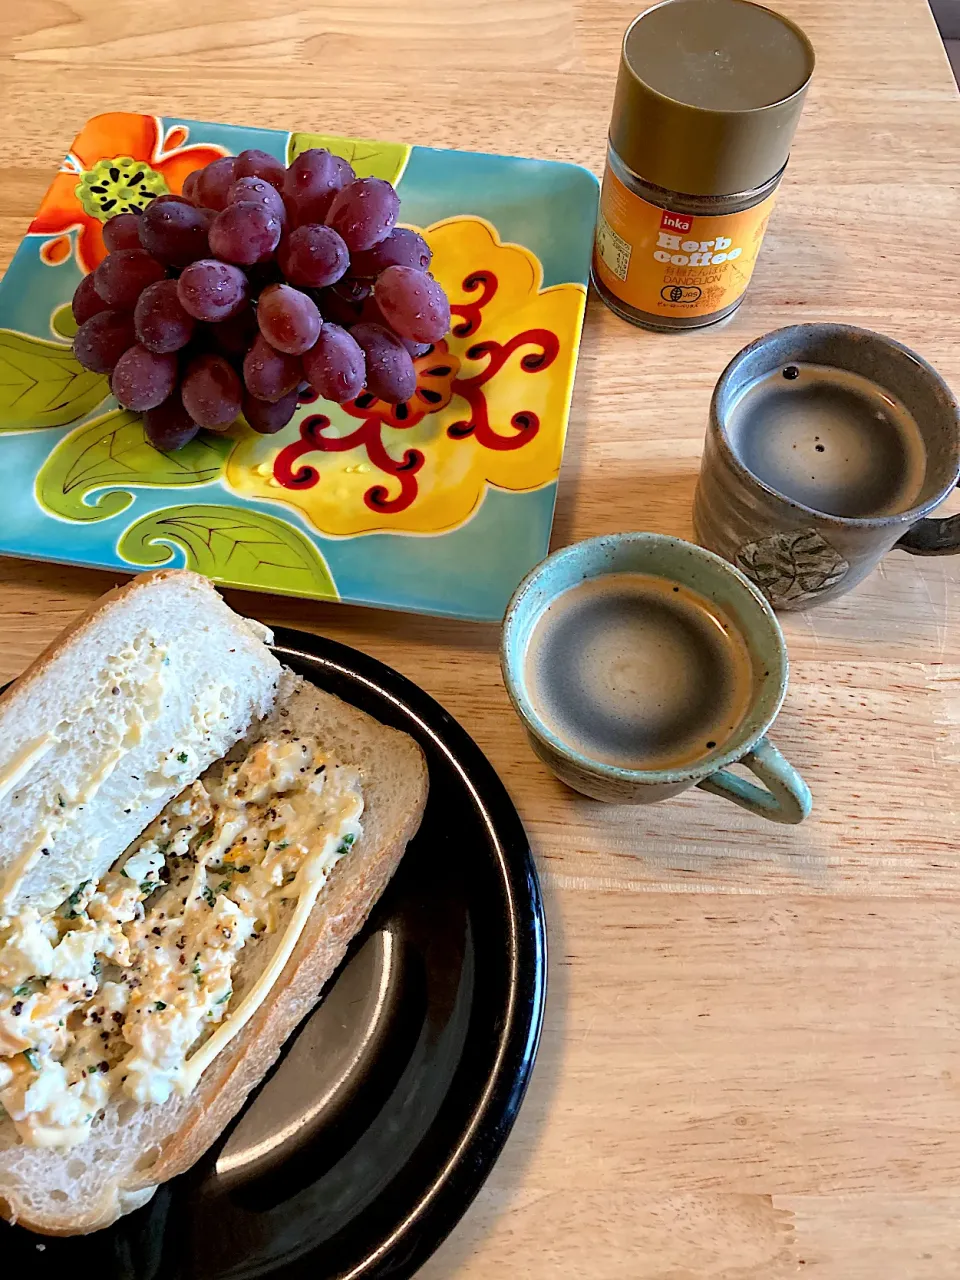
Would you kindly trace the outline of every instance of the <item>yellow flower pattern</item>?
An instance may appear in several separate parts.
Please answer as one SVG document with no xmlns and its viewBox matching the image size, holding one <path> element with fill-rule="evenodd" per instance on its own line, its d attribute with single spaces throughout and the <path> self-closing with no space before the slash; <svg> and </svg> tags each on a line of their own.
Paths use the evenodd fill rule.
<svg viewBox="0 0 960 1280">
<path fill-rule="evenodd" d="M 225 482 L 239 494 L 296 508 L 320 534 L 345 537 L 387 531 L 426 534 L 446 532 L 463 524 L 479 506 L 488 486 L 525 493 L 557 480 L 575 369 L 557 354 L 576 349 L 586 298 L 584 286 L 568 282 L 542 290 L 542 269 L 536 256 L 520 245 L 500 243 L 493 225 L 477 217 L 456 217 L 422 231 L 434 254 L 431 270 L 449 295 L 453 317 L 450 336 L 417 361 L 417 391 L 408 403 L 392 407 L 365 394 L 347 406 L 323 405 L 323 413 L 309 414 L 274 437 L 243 433 L 226 463 Z"/>
</svg>

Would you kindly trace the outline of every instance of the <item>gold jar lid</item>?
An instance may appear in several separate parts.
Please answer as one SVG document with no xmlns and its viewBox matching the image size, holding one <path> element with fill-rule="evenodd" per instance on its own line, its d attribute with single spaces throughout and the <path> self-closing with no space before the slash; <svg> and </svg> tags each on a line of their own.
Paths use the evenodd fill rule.
<svg viewBox="0 0 960 1280">
<path fill-rule="evenodd" d="M 648 182 L 675 192 L 697 195 L 727 195 L 759 187 L 784 167 L 814 65 L 814 49 L 803 32 L 788 19 L 749 0 L 667 0 L 640 14 L 625 33 L 610 132 L 610 144 L 629 169 Z"/>
</svg>

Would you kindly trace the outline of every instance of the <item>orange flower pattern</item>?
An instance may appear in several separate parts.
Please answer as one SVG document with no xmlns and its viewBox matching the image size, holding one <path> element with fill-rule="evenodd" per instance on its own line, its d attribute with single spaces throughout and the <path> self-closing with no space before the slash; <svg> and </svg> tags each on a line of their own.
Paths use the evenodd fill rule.
<svg viewBox="0 0 960 1280">
<path fill-rule="evenodd" d="M 71 232 L 76 232 L 74 244 L 77 263 L 85 274 L 95 269 L 107 254 L 102 235 L 103 224 L 116 213 L 142 209 L 154 196 L 165 193 L 180 194 L 186 175 L 227 153 L 215 144 L 186 145 L 189 130 L 180 124 L 165 129 L 159 117 L 120 112 L 102 114 L 90 120 L 75 140 L 27 232 L 46 237 L 40 248 L 40 260 L 51 267 L 65 261 L 71 252 Z"/>
</svg>

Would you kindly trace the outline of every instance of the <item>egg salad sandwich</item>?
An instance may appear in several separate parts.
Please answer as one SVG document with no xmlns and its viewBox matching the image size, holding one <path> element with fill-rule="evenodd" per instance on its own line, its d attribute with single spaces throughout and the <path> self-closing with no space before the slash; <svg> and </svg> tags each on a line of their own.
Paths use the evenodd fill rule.
<svg viewBox="0 0 960 1280">
<path fill-rule="evenodd" d="M 427 794 L 427 765 L 416 742 L 284 669 L 269 649 L 267 629 L 232 612 L 205 578 L 183 570 L 145 574 L 104 597 L 33 664 L 0 699 L 0 1214 L 37 1232 L 64 1235 L 95 1231 L 146 1202 L 159 1184 L 190 1167 L 222 1132 L 313 1005 L 382 892 L 420 822 Z"/>
</svg>

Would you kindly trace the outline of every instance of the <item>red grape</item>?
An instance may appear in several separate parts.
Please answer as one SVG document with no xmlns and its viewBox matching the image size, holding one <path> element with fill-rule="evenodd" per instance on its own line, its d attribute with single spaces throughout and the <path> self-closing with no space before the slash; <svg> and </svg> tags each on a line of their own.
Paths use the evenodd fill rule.
<svg viewBox="0 0 960 1280">
<path fill-rule="evenodd" d="M 328 323 L 323 325 L 316 343 L 303 357 L 303 369 L 313 389 L 322 397 L 338 403 L 344 403 L 356 397 L 364 388 L 366 372 L 364 352 L 354 337 L 338 325 Z"/>
<path fill-rule="evenodd" d="M 244 416 L 251 427 L 262 434 L 274 434 L 283 428 L 292 418 L 298 406 L 298 392 L 296 388 L 279 400 L 272 402 L 257 399 L 248 393 L 244 395 L 242 406 Z"/>
<path fill-rule="evenodd" d="M 75 291 L 72 301 L 72 313 L 78 325 L 82 325 L 87 320 L 98 313 L 108 309 L 108 305 L 96 291 L 93 274 L 87 274 L 81 281 Z"/>
<path fill-rule="evenodd" d="M 150 203 L 139 218 L 139 236 L 142 247 L 164 264 L 181 267 L 208 255 L 207 220 L 205 213 L 179 198 L 168 201 L 161 198 Z"/>
<path fill-rule="evenodd" d="M 105 247 L 110 252 L 125 249 L 135 249 L 140 247 L 139 232 L 139 225 L 140 215 L 128 212 L 115 215 L 104 224 L 102 234 Z"/>
<path fill-rule="evenodd" d="M 259 334 L 243 360 L 243 380 L 251 395 L 262 401 L 276 402 L 298 387 L 303 375 L 301 361 L 296 357 L 276 350 Z"/>
<path fill-rule="evenodd" d="M 272 284 L 285 282 L 283 274 L 275 258 L 258 263 L 246 268 L 246 273 L 251 297 L 256 298 L 267 287 Z"/>
<path fill-rule="evenodd" d="M 274 251 L 280 240 L 282 225 L 280 218 L 260 205 L 245 202 L 227 206 L 214 220 L 209 231 L 210 250 L 218 257 L 226 261 L 246 265 L 253 265 Z"/>
<path fill-rule="evenodd" d="M 174 355 L 156 353 L 139 344 L 131 347 L 120 357 L 113 371 L 111 382 L 111 390 L 121 405 L 129 410 L 141 412 L 158 406 L 171 395 L 176 385 L 177 371 L 177 361 Z"/>
<path fill-rule="evenodd" d="M 166 277 L 165 268 L 143 249 L 125 249 L 112 252 L 99 264 L 94 274 L 95 289 L 111 308 L 132 311 L 140 294 L 148 285 Z"/>
<path fill-rule="evenodd" d="M 316 196 L 296 198 L 289 196 L 285 197 L 285 203 L 288 213 L 290 225 L 294 227 L 313 224 L 324 224 L 328 210 L 337 191 L 328 191 Z"/>
<path fill-rule="evenodd" d="M 162 452 L 168 452 L 177 450 L 194 438 L 199 430 L 198 426 L 190 417 L 183 405 L 179 390 L 174 390 L 168 398 L 160 405 L 147 411 L 144 415 L 145 434 L 149 443 Z"/>
<path fill-rule="evenodd" d="M 134 345 L 136 338 L 132 315 L 112 310 L 104 310 L 86 320 L 79 328 L 74 338 L 73 347 L 75 358 L 85 369 L 99 373 L 108 373 L 112 371 L 125 351 Z"/>
<path fill-rule="evenodd" d="M 266 340 L 275 349 L 291 355 L 300 355 L 314 345 L 321 330 L 321 318 L 315 303 L 305 294 L 285 284 L 275 284 L 267 287 L 260 295 L 257 306 L 257 319 L 260 330 Z"/>
<path fill-rule="evenodd" d="M 371 287 L 368 283 L 356 280 L 348 276 L 341 279 L 336 285 L 320 290 L 316 298 L 323 317 L 348 328 L 366 318 L 362 313 L 364 300 L 371 295 Z"/>
<path fill-rule="evenodd" d="M 201 170 L 196 170 L 189 173 L 185 178 L 182 185 L 182 193 L 184 198 L 191 203 L 198 203 L 198 196 L 197 187 Z"/>
<path fill-rule="evenodd" d="M 428 268 L 432 259 L 432 252 L 422 236 L 409 228 L 395 227 L 388 235 L 371 249 L 353 255 L 351 259 L 351 274 L 371 279 L 390 266 L 404 266 L 424 270 Z"/>
<path fill-rule="evenodd" d="M 216 348 L 229 357 L 243 357 L 259 334 L 255 311 L 252 305 L 246 305 L 234 315 L 224 321 L 207 325 L 206 332 Z"/>
<path fill-rule="evenodd" d="M 344 275 L 350 263 L 349 253 L 342 239 L 336 231 L 325 226 L 307 224 L 293 230 L 281 245 L 278 255 L 279 264 L 289 282 L 295 285 L 322 288 L 333 284 Z"/>
<path fill-rule="evenodd" d="M 283 194 L 293 221 L 298 224 L 323 220 L 333 196 L 345 183 L 353 180 L 355 173 L 346 161 L 324 149 L 313 148 L 303 152 L 291 164 L 284 179 Z"/>
<path fill-rule="evenodd" d="M 413 268 L 401 266 L 390 266 L 378 276 L 374 288 L 374 294 L 381 311 L 392 329 L 399 335 L 417 342 L 436 342 L 448 331 L 450 323 L 450 309 L 448 300 L 441 286 L 430 276 Z"/>
<path fill-rule="evenodd" d="M 240 412 L 242 396 L 242 387 L 239 377 L 224 356 L 204 354 L 195 358 L 186 369 L 181 388 L 183 404 L 191 419 L 199 425 L 211 429 L 224 428 L 234 421 Z"/>
<path fill-rule="evenodd" d="M 342 187 L 333 199 L 326 217 L 326 223 L 340 233 L 351 254 L 370 249 L 387 236 L 393 227 L 399 212 L 399 200 L 392 185 L 384 180 L 370 177 L 356 180 Z"/>
<path fill-rule="evenodd" d="M 219 211 L 226 207 L 229 189 L 235 179 L 235 159 L 231 157 L 222 157 L 205 166 L 199 173 L 193 198 L 201 205 Z"/>
<path fill-rule="evenodd" d="M 286 221 L 287 213 L 283 200 L 278 190 L 264 179 L 253 177 L 239 178 L 232 186 L 228 194 L 228 205 L 243 203 L 250 203 L 259 205 L 279 218 L 282 224 Z"/>
<path fill-rule="evenodd" d="M 242 307 L 247 295 L 247 281 L 245 275 L 238 267 L 211 259 L 204 259 L 188 265 L 181 274 L 177 283 L 178 296 L 185 311 L 194 318 L 214 322 L 224 320 L 236 313 Z"/>
<path fill-rule="evenodd" d="M 250 177 L 262 179 L 281 191 L 287 172 L 284 162 L 270 154 L 258 149 L 248 149 L 241 152 L 236 158 L 234 171 L 235 179 Z"/>
<path fill-rule="evenodd" d="M 352 335 L 363 351 L 366 359 L 366 388 L 374 395 L 390 404 L 400 403 L 410 398 L 416 387 L 416 374 L 411 357 L 399 338 L 381 325 L 363 322 L 351 330 Z"/>
<path fill-rule="evenodd" d="M 416 359 L 425 354 L 432 349 L 433 344 L 416 342 L 398 335 L 401 341 L 413 359 Z"/>
<path fill-rule="evenodd" d="M 156 353 L 169 353 L 179 350 L 187 344 L 193 335 L 197 321 L 183 307 L 179 299 L 177 282 L 171 279 L 157 282 L 145 289 L 138 300 L 134 313 L 135 330 L 140 343 L 149 350 Z"/>
</svg>

